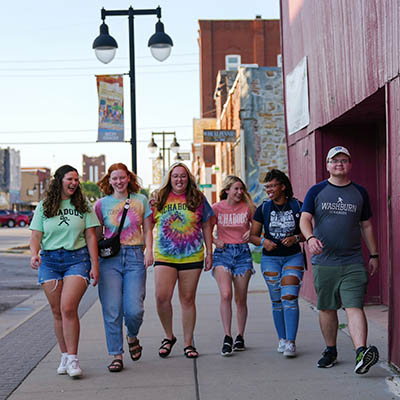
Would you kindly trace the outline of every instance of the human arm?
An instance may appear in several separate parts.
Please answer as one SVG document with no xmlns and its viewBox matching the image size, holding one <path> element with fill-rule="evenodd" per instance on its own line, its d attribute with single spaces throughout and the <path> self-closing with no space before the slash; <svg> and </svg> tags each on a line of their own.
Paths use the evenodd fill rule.
<svg viewBox="0 0 400 400">
<path fill-rule="evenodd" d="M 154 263 L 153 252 L 153 235 L 152 233 L 153 229 L 152 214 L 144 219 L 143 226 L 144 235 L 145 249 L 145 255 L 144 260 L 145 266 L 146 268 L 150 266 Z"/>
<path fill-rule="evenodd" d="M 90 227 L 85 230 L 85 236 L 86 242 L 90 256 L 91 261 L 91 265 L 90 276 L 93 280 L 92 284 L 95 286 L 97 285 L 99 274 L 98 248 L 96 234 L 96 227 Z"/>
<path fill-rule="evenodd" d="M 217 226 L 217 219 L 215 215 L 214 215 L 210 217 L 210 223 L 212 235 L 212 241 L 216 246 L 218 248 L 223 248 L 224 246 L 224 242 L 220 239 L 219 238 L 214 236 L 213 234 L 215 226 Z"/>
<path fill-rule="evenodd" d="M 95 232 L 97 241 L 98 241 L 103 238 L 104 234 L 104 228 L 102 224 L 101 226 L 99 226 L 95 227 Z"/>
<path fill-rule="evenodd" d="M 289 247 L 293 246 L 295 244 L 305 241 L 304 235 L 300 233 L 301 234 L 296 235 L 292 235 L 285 238 L 281 240 L 281 242 L 284 246 Z"/>
<path fill-rule="evenodd" d="M 369 220 L 361 221 L 360 223 L 362 235 L 371 255 L 378 255 L 376 242 L 373 230 L 373 226 L 370 218 Z M 375 274 L 377 270 L 379 265 L 378 258 L 369 258 L 368 266 L 371 277 Z"/>
<path fill-rule="evenodd" d="M 209 218 L 208 220 L 202 223 L 202 228 L 204 240 L 206 251 L 205 267 L 205 271 L 211 270 L 212 266 L 212 246 L 213 240 L 212 235 L 211 222 Z"/>
<path fill-rule="evenodd" d="M 270 251 L 274 250 L 277 246 L 277 244 L 270 240 L 266 238 L 261 238 L 262 227 L 261 223 L 253 219 L 251 227 L 249 241 L 257 246 L 262 246 L 266 251 Z"/>
<path fill-rule="evenodd" d="M 318 238 L 313 235 L 313 227 L 312 222 L 313 216 L 311 213 L 303 211 L 301 215 L 300 222 L 300 228 L 303 235 L 311 253 L 312 254 L 321 254 L 324 247 L 322 243 Z"/>
<path fill-rule="evenodd" d="M 43 232 L 35 230 L 32 230 L 31 234 L 30 243 L 31 260 L 30 261 L 31 268 L 32 268 L 36 270 L 38 269 L 41 263 L 41 259 L 39 254 L 41 247 L 41 241 L 43 236 Z"/>
</svg>

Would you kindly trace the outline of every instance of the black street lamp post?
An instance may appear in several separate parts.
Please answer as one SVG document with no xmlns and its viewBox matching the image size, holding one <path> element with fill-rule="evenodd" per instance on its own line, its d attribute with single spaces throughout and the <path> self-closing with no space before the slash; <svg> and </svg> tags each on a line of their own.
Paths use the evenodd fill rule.
<svg viewBox="0 0 400 400">
<path fill-rule="evenodd" d="M 177 154 L 176 159 L 182 159 L 179 155 L 178 151 L 180 146 L 176 139 L 176 132 L 166 132 L 152 132 L 152 137 L 150 143 L 148 144 L 148 148 L 151 153 L 155 153 L 158 147 L 154 139 L 154 135 L 162 135 L 162 147 L 158 150 L 161 150 L 163 154 L 159 153 L 158 159 L 162 160 L 163 162 L 162 176 L 164 177 L 166 172 L 165 157 L 165 152 L 168 151 L 168 169 L 170 165 L 170 150 Z M 169 135 L 173 135 L 173 139 L 169 147 L 166 147 L 165 137 Z"/>
<path fill-rule="evenodd" d="M 148 45 L 154 58 L 159 61 L 163 61 L 169 57 L 173 43 L 170 37 L 164 31 L 164 27 L 161 21 L 161 8 L 151 9 L 134 9 L 130 6 L 128 10 L 106 10 L 102 7 L 101 16 L 103 22 L 100 26 L 100 35 L 94 40 L 93 45 L 97 58 L 102 62 L 106 64 L 113 60 L 118 46 L 114 38 L 109 35 L 108 28 L 104 21 L 107 16 L 128 16 L 129 28 L 129 49 L 130 71 L 129 70 L 130 82 L 131 114 L 131 140 L 130 138 L 132 157 L 132 168 L 133 172 L 137 173 L 136 123 L 136 107 L 135 84 L 135 59 L 134 36 L 134 15 L 156 15 L 158 19 L 156 26 L 156 31 L 149 40 Z"/>
</svg>

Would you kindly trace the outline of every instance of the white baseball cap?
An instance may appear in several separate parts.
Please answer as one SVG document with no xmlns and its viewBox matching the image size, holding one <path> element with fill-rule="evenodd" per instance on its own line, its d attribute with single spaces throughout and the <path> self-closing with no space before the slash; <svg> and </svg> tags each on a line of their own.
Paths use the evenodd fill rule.
<svg viewBox="0 0 400 400">
<path fill-rule="evenodd" d="M 336 146 L 332 148 L 328 152 L 326 160 L 327 162 L 332 158 L 336 156 L 337 154 L 342 153 L 346 155 L 350 158 L 352 158 L 348 149 L 342 146 Z"/>
</svg>

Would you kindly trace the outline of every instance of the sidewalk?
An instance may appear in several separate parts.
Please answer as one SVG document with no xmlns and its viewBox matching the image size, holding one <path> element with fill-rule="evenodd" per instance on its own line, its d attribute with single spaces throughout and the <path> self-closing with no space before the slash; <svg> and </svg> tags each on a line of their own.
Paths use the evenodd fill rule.
<svg viewBox="0 0 400 400">
<path fill-rule="evenodd" d="M 369 342 L 376 344 L 381 352 L 381 361 L 366 375 L 359 376 L 353 373 L 354 363 L 354 353 L 350 339 L 345 333 L 340 332 L 338 338 L 339 362 L 333 369 L 318 369 L 316 364 L 324 347 L 318 324 L 318 314 L 309 303 L 301 300 L 301 317 L 297 342 L 298 356 L 288 360 L 276 351 L 277 341 L 272 319 L 270 304 L 262 278 L 257 267 L 257 273 L 251 280 L 248 302 L 249 312 L 246 336 L 247 351 L 225 358 L 219 355 L 223 334 L 219 313 L 219 296 L 216 284 L 209 273 L 202 274 L 197 297 L 197 325 L 195 335 L 195 344 L 201 355 L 195 362 L 183 357 L 182 333 L 177 295 L 174 296 L 175 311 L 174 326 L 178 341 L 169 357 L 163 360 L 157 355 L 159 344 L 163 336 L 155 307 L 153 277 L 153 270 L 149 269 L 144 323 L 140 335 L 143 352 L 141 360 L 135 363 L 125 356 L 125 369 L 120 373 L 111 374 L 105 369 L 110 360 L 107 354 L 100 306 L 97 300 L 81 320 L 81 337 L 79 355 L 84 378 L 77 380 L 55 374 L 59 359 L 59 351 L 56 346 L 38 365 L 9 398 L 13 400 L 94 399 L 98 400 L 109 399 L 173 400 L 272 399 L 277 400 L 384 399 L 398 398 L 390 389 L 390 384 L 396 391 L 397 379 L 385 364 L 387 332 L 378 324 L 370 322 Z"/>
</svg>

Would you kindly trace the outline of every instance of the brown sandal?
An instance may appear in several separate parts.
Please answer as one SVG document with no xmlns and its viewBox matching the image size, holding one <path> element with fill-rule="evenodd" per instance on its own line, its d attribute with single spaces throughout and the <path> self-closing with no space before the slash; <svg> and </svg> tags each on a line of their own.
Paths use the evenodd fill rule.
<svg viewBox="0 0 400 400">
<path fill-rule="evenodd" d="M 113 360 L 109 366 L 108 364 L 108 368 L 109 372 L 121 372 L 123 368 L 123 361 L 120 359 L 113 359 Z"/>
<path fill-rule="evenodd" d="M 139 340 L 136 338 L 133 342 L 129 342 L 129 337 L 127 337 L 129 351 L 131 358 L 133 361 L 137 361 L 141 358 L 142 352 L 142 346 L 140 346 Z"/>
</svg>

